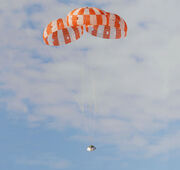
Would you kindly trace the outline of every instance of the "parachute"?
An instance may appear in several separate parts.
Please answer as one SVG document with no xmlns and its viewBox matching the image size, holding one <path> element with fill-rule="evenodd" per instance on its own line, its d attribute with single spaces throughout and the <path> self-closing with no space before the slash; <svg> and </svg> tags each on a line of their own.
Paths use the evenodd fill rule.
<svg viewBox="0 0 180 170">
<path fill-rule="evenodd" d="M 57 46 L 67 44 L 72 42 L 80 38 L 83 34 L 83 26 L 67 26 L 67 22 L 66 19 L 62 19 L 60 18 L 57 20 L 53 20 L 55 21 L 50 22 L 44 30 L 43 35 L 43 39 L 46 44 L 52 46 Z"/>
<path fill-rule="evenodd" d="M 45 43 L 46 44 L 52 46 L 58 46 L 71 43 L 72 42 L 79 39 L 83 34 L 85 29 L 87 33 L 92 34 L 90 35 L 106 39 L 119 39 L 127 36 L 127 25 L 124 19 L 117 15 L 94 7 L 82 7 L 84 8 L 79 8 L 75 9 L 69 13 L 66 17 L 67 18 L 60 18 L 49 23 L 45 28 L 43 34 L 43 39 Z"/>
<path fill-rule="evenodd" d="M 127 36 L 127 25 L 124 19 L 117 15 L 94 7 L 85 7 L 81 8 L 78 8 L 68 13 L 68 15 L 64 18 L 60 18 L 56 20 L 50 22 L 45 28 L 43 34 L 43 39 L 46 45 L 53 46 L 58 46 L 68 44 L 81 38 L 84 32 L 84 30 L 88 33 L 93 36 L 98 37 L 105 39 L 119 39 Z M 87 147 L 87 151 L 91 152 L 92 151 L 96 150 L 96 146 L 91 145 Z"/>
<path fill-rule="evenodd" d="M 84 26 L 91 25 L 100 25 L 104 24 L 105 25 L 107 24 L 106 17 L 106 12 L 97 8 L 93 7 L 82 7 L 84 8 L 79 8 L 75 9 L 68 14 L 67 17 L 67 21 L 68 21 L 67 25 L 71 26 L 86 25 Z"/>
</svg>

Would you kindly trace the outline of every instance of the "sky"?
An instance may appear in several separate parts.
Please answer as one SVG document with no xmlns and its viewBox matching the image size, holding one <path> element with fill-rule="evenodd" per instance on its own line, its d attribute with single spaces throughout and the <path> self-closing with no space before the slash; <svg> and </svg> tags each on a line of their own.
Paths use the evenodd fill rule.
<svg viewBox="0 0 180 170">
<path fill-rule="evenodd" d="M 76 0 L 1 0 L 0 11 L 0 132 L 0 169 L 5 170 L 59 170 L 63 169 L 72 170 L 84 169 L 89 170 L 167 170 L 178 170 L 180 166 L 179 160 L 180 154 L 180 50 L 180 24 L 179 20 L 180 12 L 180 0 L 174 0 L 94 0 L 88 1 Z M 44 44 L 42 37 L 43 30 L 50 21 L 60 18 L 64 18 L 73 9 L 86 6 L 95 7 L 120 15 L 127 23 L 128 28 L 127 37 L 119 40 L 108 40 L 92 36 L 85 32 L 82 38 L 67 45 L 56 47 L 51 47 Z M 86 147 L 92 143 L 98 148 L 93 152 L 87 152 Z"/>
</svg>

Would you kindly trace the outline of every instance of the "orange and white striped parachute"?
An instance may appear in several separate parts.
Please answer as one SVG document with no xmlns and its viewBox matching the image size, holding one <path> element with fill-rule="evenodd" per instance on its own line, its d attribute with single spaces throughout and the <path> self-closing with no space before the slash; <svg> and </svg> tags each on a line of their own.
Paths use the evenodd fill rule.
<svg viewBox="0 0 180 170">
<path fill-rule="evenodd" d="M 68 14 L 67 17 L 67 23 L 68 21 L 67 25 L 70 26 L 71 26 L 86 25 L 84 26 L 91 25 L 105 25 L 107 24 L 106 13 L 106 12 L 97 8 L 93 7 L 82 7 L 84 8 L 79 8 L 75 9 Z"/>
<path fill-rule="evenodd" d="M 72 42 L 80 38 L 83 34 L 84 27 L 88 33 L 89 33 L 94 36 L 103 38 L 108 39 L 119 39 L 122 37 L 126 37 L 127 35 L 127 25 L 125 21 L 119 16 L 94 7 L 82 7 L 84 8 L 79 8 L 75 9 L 69 13 L 65 19 L 60 19 L 50 22 L 44 30 L 43 37 L 44 42 L 48 45 L 54 46 L 58 46 L 63 44 L 67 44 Z"/>
<path fill-rule="evenodd" d="M 87 26 L 86 29 L 87 32 L 94 36 L 106 39 L 119 39 L 124 36 L 124 34 L 121 30 L 120 28 L 110 26 L 102 25 L 96 25 L 94 26 Z"/>
<path fill-rule="evenodd" d="M 80 38 L 83 34 L 83 26 L 75 26 L 77 27 L 71 26 L 67 26 L 67 22 L 66 19 L 62 19 L 60 18 L 57 20 L 53 20 L 55 21 L 50 22 L 44 30 L 43 35 L 44 42 L 48 45 L 53 46 L 57 46 L 70 43 Z"/>
<path fill-rule="evenodd" d="M 107 39 L 119 39 L 127 36 L 127 25 L 123 18 L 122 18 L 116 14 L 111 14 L 113 13 L 106 12 L 107 22 L 108 20 L 107 24 L 95 25 L 87 25 L 86 27 L 86 31 L 92 35 L 95 36 Z"/>
</svg>

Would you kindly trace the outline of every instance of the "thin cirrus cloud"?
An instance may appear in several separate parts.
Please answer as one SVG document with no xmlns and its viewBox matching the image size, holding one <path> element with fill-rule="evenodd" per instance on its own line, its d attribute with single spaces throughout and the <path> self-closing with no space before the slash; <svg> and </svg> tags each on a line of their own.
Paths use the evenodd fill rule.
<svg viewBox="0 0 180 170">
<path fill-rule="evenodd" d="M 45 155 L 41 155 L 38 157 L 37 155 L 36 158 L 20 158 L 16 160 L 17 165 L 18 164 L 32 166 L 30 167 L 37 166 L 45 167 L 48 168 L 46 167 L 53 169 L 51 168 L 56 169 L 64 169 L 69 167 L 70 166 L 70 162 L 66 160 L 60 159 L 58 157 L 54 156 L 51 154 L 47 154 Z"/>
<path fill-rule="evenodd" d="M 55 1 L 19 1 L 15 3 L 9 0 L 0 7 L 2 19 L 0 25 L 1 35 L 0 82 L 0 89 L 2 92 L 7 91 L 11 91 L 13 95 L 4 93 L 1 97 L 0 102 L 5 103 L 5 107 L 13 114 L 24 113 L 30 124 L 45 122 L 52 117 L 54 121 L 46 125 L 52 128 L 61 129 L 68 127 L 76 128 L 81 130 L 88 131 L 88 124 L 85 122 L 90 119 L 89 114 L 92 110 L 96 112 L 94 116 L 94 128 L 99 136 L 98 141 L 104 141 L 104 133 L 111 138 L 105 142 L 112 144 L 122 149 L 132 150 L 142 148 L 146 154 L 156 155 L 172 149 L 166 141 L 169 136 L 174 139 L 178 138 L 179 131 L 174 129 L 173 121 L 179 121 L 179 102 L 180 97 L 179 90 L 180 81 L 179 76 L 179 47 L 178 47 L 180 35 L 179 29 L 180 25 L 176 21 L 176 27 L 172 24 L 178 17 L 177 13 L 179 2 L 174 0 L 174 3 L 153 0 L 145 3 L 143 0 L 123 2 L 115 1 L 104 1 L 103 8 L 108 11 L 112 11 L 120 15 L 127 21 L 128 27 L 128 35 L 126 39 L 118 40 L 105 40 L 92 37 L 85 33 L 83 37 L 77 41 L 69 45 L 57 48 L 49 47 L 44 44 L 42 40 L 42 35 L 43 29 L 50 21 L 61 17 L 65 17 L 69 11 L 83 5 L 83 1 L 77 1 L 78 5 L 72 2 L 68 4 Z M 165 135 L 153 136 L 163 130 L 166 132 Z M 101 1 L 93 1 L 94 5 L 101 5 Z M 176 143 L 173 148 L 179 148 L 179 143 Z M 4 10 L 7 6 L 7 2 L 13 4 Z M 165 16 L 168 7 L 169 14 Z M 123 139 L 124 142 L 119 141 Z"/>
</svg>

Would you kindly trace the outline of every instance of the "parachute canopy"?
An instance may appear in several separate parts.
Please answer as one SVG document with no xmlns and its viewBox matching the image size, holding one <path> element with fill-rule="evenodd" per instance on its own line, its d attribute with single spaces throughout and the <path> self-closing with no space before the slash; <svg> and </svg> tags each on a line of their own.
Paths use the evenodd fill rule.
<svg viewBox="0 0 180 170">
<path fill-rule="evenodd" d="M 75 9 L 68 14 L 67 17 L 67 21 L 68 21 L 67 25 L 71 26 L 84 25 L 100 25 L 105 24 L 103 25 L 107 24 L 106 19 L 106 12 L 97 8 L 93 7 L 82 7 L 84 8 L 79 8 Z"/>
<path fill-rule="evenodd" d="M 121 17 L 116 14 L 111 13 L 94 7 L 82 7 L 84 8 L 79 8 L 75 9 L 68 14 L 66 18 L 62 19 L 63 18 L 60 18 L 49 23 L 45 29 L 44 30 L 43 35 L 43 39 L 46 44 L 52 46 L 57 46 L 65 44 L 68 44 L 74 41 L 79 39 L 83 34 L 85 28 L 86 32 L 87 32 L 94 36 L 99 37 L 106 39 L 119 39 L 122 37 L 126 37 L 127 35 L 127 25 L 125 21 Z"/>
<path fill-rule="evenodd" d="M 67 22 L 66 19 L 64 19 L 58 18 L 60 19 L 50 22 L 48 25 L 45 29 L 43 35 L 44 42 L 48 45 L 55 46 L 57 46 L 70 43 L 80 38 L 83 34 L 83 26 L 75 26 L 77 27 L 71 26 L 67 26 Z"/>
</svg>

